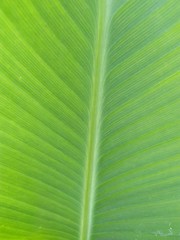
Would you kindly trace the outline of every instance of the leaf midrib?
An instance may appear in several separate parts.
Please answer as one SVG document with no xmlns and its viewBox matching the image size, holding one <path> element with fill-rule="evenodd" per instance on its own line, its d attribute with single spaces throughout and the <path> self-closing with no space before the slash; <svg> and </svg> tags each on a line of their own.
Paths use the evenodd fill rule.
<svg viewBox="0 0 180 240">
<path fill-rule="evenodd" d="M 98 2 L 98 19 L 96 37 L 94 52 L 94 65 L 92 77 L 92 86 L 91 101 L 89 123 L 89 127 L 87 147 L 86 167 L 85 172 L 84 184 L 83 201 L 81 221 L 80 240 L 89 240 L 91 235 L 93 215 L 93 212 L 95 197 L 96 175 L 99 151 L 99 142 L 101 122 L 101 118 L 103 99 L 103 88 L 105 76 L 106 61 L 107 45 L 108 39 L 109 21 L 111 5 L 112 0 L 107 0 L 101 1 Z"/>
</svg>

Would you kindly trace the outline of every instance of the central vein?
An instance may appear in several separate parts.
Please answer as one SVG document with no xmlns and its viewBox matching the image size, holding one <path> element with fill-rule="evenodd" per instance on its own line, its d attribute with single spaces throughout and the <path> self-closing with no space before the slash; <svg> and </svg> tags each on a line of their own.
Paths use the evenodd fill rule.
<svg viewBox="0 0 180 240">
<path fill-rule="evenodd" d="M 90 240 L 92 225 L 93 213 L 95 197 L 96 178 L 97 168 L 97 164 L 99 152 L 98 153 L 99 145 L 100 130 L 101 122 L 101 116 L 103 96 L 103 88 L 105 76 L 106 58 L 107 43 L 108 37 L 109 21 L 111 0 L 99 0 L 99 8 L 98 23 L 96 37 L 94 64 L 93 79 L 93 87 L 92 91 L 90 115 L 89 125 L 88 144 L 87 153 L 84 191 L 83 202 L 83 208 L 81 226 L 80 240 Z"/>
</svg>

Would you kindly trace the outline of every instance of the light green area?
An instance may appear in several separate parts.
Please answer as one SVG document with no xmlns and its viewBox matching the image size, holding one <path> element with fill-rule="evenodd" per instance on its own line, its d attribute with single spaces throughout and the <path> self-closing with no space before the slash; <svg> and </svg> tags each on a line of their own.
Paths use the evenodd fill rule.
<svg viewBox="0 0 180 240">
<path fill-rule="evenodd" d="M 180 100 L 179 50 L 180 34 L 179 20 L 180 5 L 178 0 L 135 0 L 0 0 L 0 239 L 5 240 L 159 240 L 163 239 L 180 240 Z"/>
</svg>

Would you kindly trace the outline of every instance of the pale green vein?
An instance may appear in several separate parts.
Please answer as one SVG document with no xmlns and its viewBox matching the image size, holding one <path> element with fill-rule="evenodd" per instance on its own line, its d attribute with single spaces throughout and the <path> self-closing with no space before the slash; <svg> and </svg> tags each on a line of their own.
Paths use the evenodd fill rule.
<svg viewBox="0 0 180 240">
<path fill-rule="evenodd" d="M 94 58 L 94 68 L 92 78 L 93 78 L 93 82 L 91 100 L 90 116 L 89 121 L 89 128 L 88 139 L 87 154 L 85 176 L 85 180 L 83 202 L 83 208 L 81 222 L 80 240 L 89 240 L 91 235 L 94 202 L 95 198 L 95 187 L 97 167 L 99 140 L 101 120 L 102 105 L 103 95 L 103 89 L 105 74 L 106 58 L 107 46 L 110 15 L 112 0 L 100 0 L 99 3 L 98 22 L 97 27 Z"/>
</svg>

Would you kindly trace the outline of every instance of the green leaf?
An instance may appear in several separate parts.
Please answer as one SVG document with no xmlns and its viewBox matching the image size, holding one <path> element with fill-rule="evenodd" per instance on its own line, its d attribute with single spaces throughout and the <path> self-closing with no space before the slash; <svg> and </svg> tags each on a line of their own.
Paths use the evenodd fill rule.
<svg viewBox="0 0 180 240">
<path fill-rule="evenodd" d="M 179 105 L 180 85 L 178 68 L 180 60 L 179 55 L 179 44 L 180 38 L 178 21 L 180 5 L 178 0 L 62 0 L 0 0 L 0 239 L 5 240 L 135 240 L 180 239 L 180 170 Z"/>
</svg>

